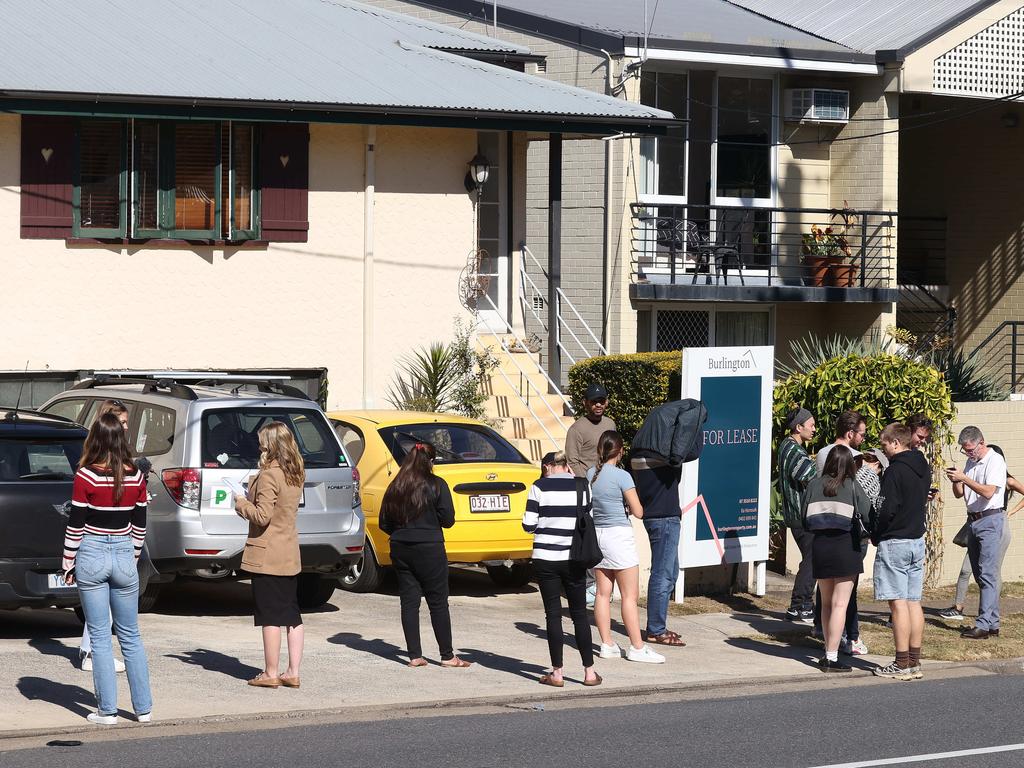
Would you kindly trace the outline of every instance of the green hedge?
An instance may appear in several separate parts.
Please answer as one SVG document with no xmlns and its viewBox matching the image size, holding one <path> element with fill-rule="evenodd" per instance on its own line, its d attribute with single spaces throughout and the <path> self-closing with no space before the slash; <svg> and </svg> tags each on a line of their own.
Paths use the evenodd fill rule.
<svg viewBox="0 0 1024 768">
<path fill-rule="evenodd" d="M 608 414 L 615 422 L 627 445 L 651 409 L 656 406 L 680 397 L 681 375 L 681 352 L 652 352 L 646 353 L 601 356 L 581 361 L 570 367 L 568 393 L 577 417 L 583 415 L 585 390 L 592 383 L 601 383 L 609 391 L 609 405 Z"/>
</svg>

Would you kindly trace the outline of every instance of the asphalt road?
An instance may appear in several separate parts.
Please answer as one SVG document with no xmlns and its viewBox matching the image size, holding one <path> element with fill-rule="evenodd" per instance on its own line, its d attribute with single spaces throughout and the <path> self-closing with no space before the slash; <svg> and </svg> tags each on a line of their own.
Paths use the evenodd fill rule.
<svg viewBox="0 0 1024 768">
<path fill-rule="evenodd" d="M 816 689 L 774 693 L 763 687 L 741 697 L 663 700 L 656 703 L 623 703 L 621 698 L 555 701 L 535 710 L 527 703 L 506 711 L 425 717 L 396 714 L 378 720 L 259 728 L 232 732 L 205 732 L 148 738 L 140 727 L 102 733 L 109 740 L 73 746 L 55 746 L 0 752 L 0 765 L 11 768 L 65 767 L 117 765 L 176 768 L 383 766 L 456 768 L 610 766 L 698 766 L 705 768 L 857 766 L 910 764 L 926 767 L 1016 768 L 1024 763 L 1024 745 L 1010 751 L 909 761 L 901 758 L 1012 745 L 1024 741 L 1024 714 L 1020 706 L 1021 675 L 989 675 L 904 683 L 860 680 L 853 684 L 824 681 Z"/>
</svg>

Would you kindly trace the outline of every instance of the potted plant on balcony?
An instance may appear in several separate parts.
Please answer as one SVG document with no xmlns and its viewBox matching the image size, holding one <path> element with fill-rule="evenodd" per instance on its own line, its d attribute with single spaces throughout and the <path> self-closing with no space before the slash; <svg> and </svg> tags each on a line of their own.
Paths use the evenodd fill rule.
<svg viewBox="0 0 1024 768">
<path fill-rule="evenodd" d="M 812 285 L 819 286 L 852 287 L 857 275 L 858 269 L 854 260 L 847 233 L 853 214 L 852 210 L 845 207 L 842 211 L 833 215 L 833 219 L 839 218 L 842 222 L 841 226 L 829 225 L 825 227 L 812 225 L 810 232 L 802 235 L 802 261 L 810 266 Z"/>
</svg>

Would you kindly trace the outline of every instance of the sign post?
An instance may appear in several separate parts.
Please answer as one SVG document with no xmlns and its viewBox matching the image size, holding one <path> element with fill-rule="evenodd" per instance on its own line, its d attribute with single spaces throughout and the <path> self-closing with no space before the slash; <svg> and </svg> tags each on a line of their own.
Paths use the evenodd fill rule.
<svg viewBox="0 0 1024 768">
<path fill-rule="evenodd" d="M 755 590 L 763 595 L 769 540 L 772 387 L 774 376 L 774 351 L 772 347 L 685 348 L 682 363 L 682 397 L 702 400 L 709 414 L 703 428 L 703 450 L 699 460 L 683 465 L 680 487 L 680 500 L 683 513 L 680 536 L 680 577 L 676 592 L 680 602 L 683 594 L 682 569 L 730 563 L 756 563 Z"/>
</svg>

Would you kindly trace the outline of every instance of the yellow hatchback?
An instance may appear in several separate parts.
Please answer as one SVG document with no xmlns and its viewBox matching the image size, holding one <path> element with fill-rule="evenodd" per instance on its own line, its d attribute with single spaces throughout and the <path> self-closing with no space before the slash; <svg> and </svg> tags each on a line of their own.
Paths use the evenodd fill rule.
<svg viewBox="0 0 1024 768">
<path fill-rule="evenodd" d="M 540 475 L 539 469 L 498 433 L 479 421 L 450 414 L 389 410 L 352 410 L 327 413 L 352 461 L 356 464 L 367 536 L 364 555 L 341 581 L 344 588 L 356 592 L 374 591 L 381 583 L 385 568 L 391 564 L 389 539 L 379 528 L 380 501 L 409 449 L 418 441 L 432 444 L 436 453 L 434 472 L 449 485 L 455 508 L 455 526 L 443 531 L 449 562 L 482 564 L 498 586 L 521 586 L 530 579 L 529 559 L 532 551 L 532 537 L 524 532 L 521 524 L 529 487 Z"/>
</svg>

